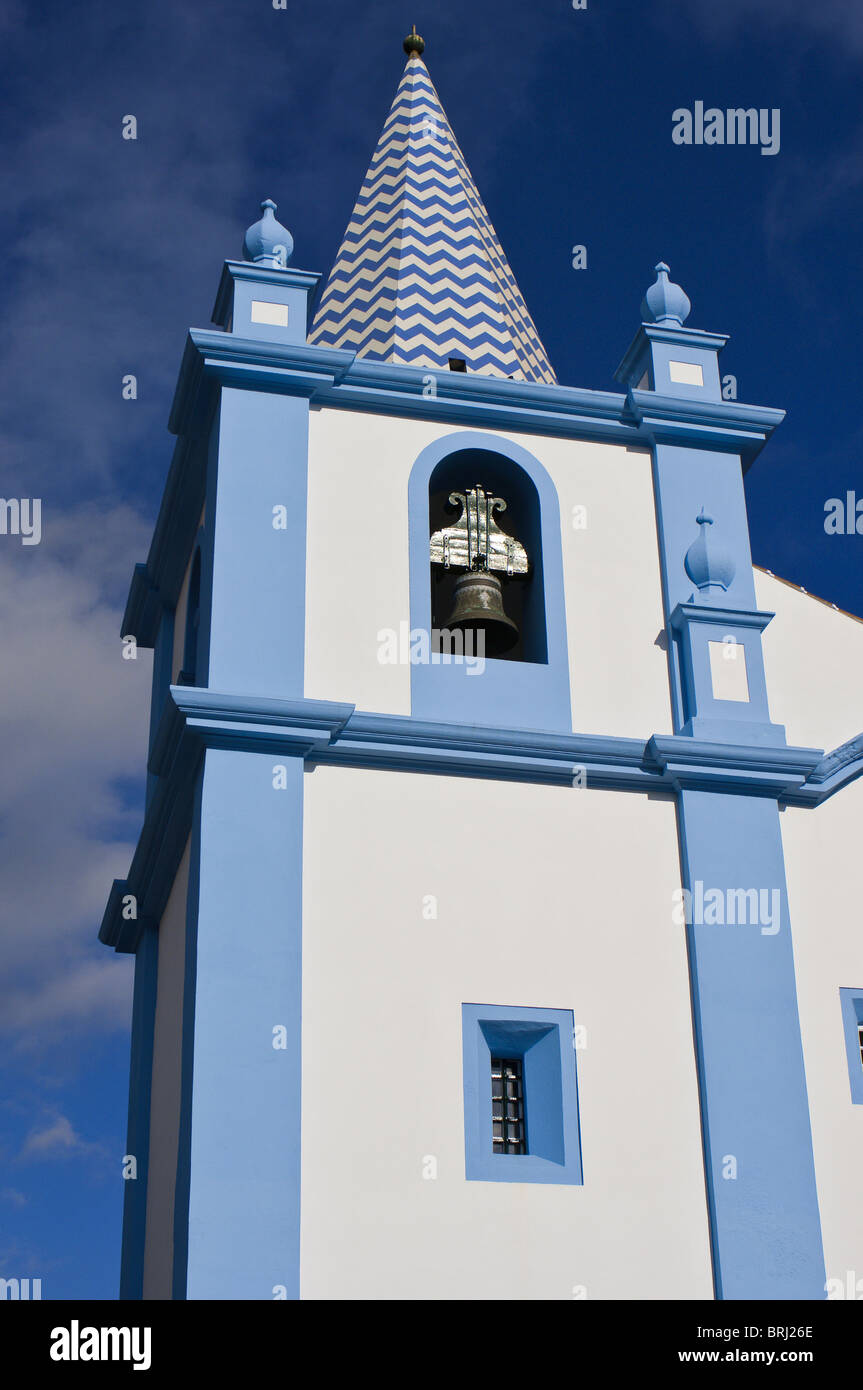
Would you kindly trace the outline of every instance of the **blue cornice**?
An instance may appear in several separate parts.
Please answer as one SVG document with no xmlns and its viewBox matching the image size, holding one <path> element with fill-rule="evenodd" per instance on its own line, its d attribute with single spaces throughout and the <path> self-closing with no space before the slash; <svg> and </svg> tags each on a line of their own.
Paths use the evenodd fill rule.
<svg viewBox="0 0 863 1390">
<path fill-rule="evenodd" d="M 177 743 L 170 777 L 161 778 L 148 805 L 144 823 L 126 880 L 114 880 L 99 932 L 99 939 L 121 952 L 134 951 L 146 923 L 159 921 L 191 828 L 195 786 L 203 754 L 203 746 L 198 739 L 189 738 Z M 137 900 L 137 919 L 124 920 L 121 910 L 122 897 L 131 893 Z"/>
<path fill-rule="evenodd" d="M 657 736 L 647 742 L 647 757 L 662 771 L 664 780 L 676 790 L 689 789 L 747 792 L 784 799 L 803 785 L 820 760 L 820 750 L 779 745 L 720 744 L 701 741 L 685 735 Z"/>
<path fill-rule="evenodd" d="M 695 444 L 703 448 L 740 454 L 744 473 L 775 429 L 785 419 L 785 411 L 775 408 L 754 406 L 736 401 L 717 401 L 663 396 L 653 392 L 633 389 L 628 393 L 626 414 L 650 443 Z"/>
<path fill-rule="evenodd" d="M 175 606 L 205 498 L 206 446 L 202 439 L 186 436 L 177 440 L 146 564 L 136 564 L 124 615 L 121 635 L 134 635 L 140 647 L 153 647 L 155 640 L 162 608 Z"/>
<path fill-rule="evenodd" d="M 573 786 L 575 770 L 584 770 L 586 786 L 667 795 L 692 788 L 772 798 L 790 805 L 815 806 L 863 773 L 863 734 L 825 757 L 816 749 L 707 743 L 688 736 L 656 735 L 648 739 L 541 732 L 419 720 L 410 717 L 362 712 L 350 704 L 308 700 L 287 701 L 222 693 L 206 689 L 172 686 L 154 742 L 149 768 L 159 778 L 127 880 L 114 883 L 99 938 L 122 951 L 134 950 L 142 921 L 159 919 L 191 824 L 195 781 L 205 748 L 228 748 L 301 758 L 310 764 L 336 764 Z M 120 911 L 123 894 L 138 896 L 139 921 L 125 923 Z"/>
<path fill-rule="evenodd" d="M 750 462 L 785 415 L 781 411 L 734 402 L 700 402 L 633 390 L 628 395 L 519 381 L 470 373 L 451 373 L 368 361 L 343 350 L 264 342 L 217 331 L 194 329 L 189 334 L 169 425 L 174 432 L 196 430 L 209 412 L 203 401 L 218 383 L 308 396 L 315 405 L 386 413 L 569 438 L 597 438 L 648 449 L 659 438 L 735 452 Z M 436 394 L 425 394 L 433 377 Z"/>
<path fill-rule="evenodd" d="M 817 806 L 863 774 L 863 732 L 834 749 L 820 760 L 796 795 L 784 798 L 788 804 L 796 805 Z"/>
<path fill-rule="evenodd" d="M 145 572 L 135 577 L 124 620 L 124 634 L 133 633 L 141 645 L 152 645 L 159 612 L 149 590 L 165 605 L 173 607 L 204 497 L 203 442 L 208 434 L 220 385 L 308 397 L 316 406 L 407 416 L 457 425 L 611 442 L 648 450 L 657 442 L 691 445 L 739 454 L 745 471 L 785 415 L 783 411 L 731 401 L 706 402 L 633 390 L 625 394 L 513 380 L 474 373 L 453 373 L 370 361 L 349 351 L 244 338 L 221 330 L 192 329 L 187 337 L 168 428 L 179 436 Z M 216 311 L 237 277 L 265 282 L 277 274 L 304 288 L 315 279 L 310 272 L 271 269 L 232 261 L 225 266 Z M 720 343 L 724 337 L 692 331 L 699 342 Z M 673 336 L 676 330 L 647 325 L 653 337 Z M 425 394 L 433 377 L 435 395 Z"/>
<path fill-rule="evenodd" d="M 360 359 L 349 351 L 247 339 L 223 331 L 192 329 L 187 339 L 169 422 L 170 431 L 179 435 L 146 567 L 136 570 L 124 618 L 123 635 L 134 634 L 141 646 L 153 645 L 161 605 L 174 607 L 204 497 L 204 447 L 221 385 L 308 397 L 315 405 L 435 420 L 449 424 L 611 442 L 648 450 L 658 441 L 709 448 L 740 454 L 745 470 L 785 415 L 782 411 L 735 402 L 701 402 L 636 391 L 623 394 L 505 379 L 472 373 L 438 372 Z M 276 271 L 229 262 L 223 286 L 241 271 L 247 278 L 267 279 Z M 310 277 L 306 272 L 281 272 L 305 283 Z M 436 394 L 423 394 L 433 376 Z"/>
<path fill-rule="evenodd" d="M 154 644 L 158 627 L 161 605 L 157 590 L 150 582 L 147 564 L 137 563 L 134 568 L 132 579 L 122 622 L 121 636 L 133 635 L 141 646 L 150 648 Z"/>
<path fill-rule="evenodd" d="M 669 623 L 675 630 L 682 630 L 688 623 L 702 623 L 713 624 L 727 628 L 750 628 L 762 632 L 776 615 L 772 612 L 740 609 L 704 602 L 678 603 L 669 616 Z"/>
</svg>

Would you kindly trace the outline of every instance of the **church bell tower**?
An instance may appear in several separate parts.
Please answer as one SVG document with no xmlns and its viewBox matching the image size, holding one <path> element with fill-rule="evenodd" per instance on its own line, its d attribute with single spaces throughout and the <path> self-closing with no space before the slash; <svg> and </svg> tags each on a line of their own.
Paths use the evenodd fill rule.
<svg viewBox="0 0 863 1390">
<path fill-rule="evenodd" d="M 148 560 L 135 569 L 122 632 L 155 651 L 146 815 L 129 874 L 112 889 L 100 937 L 136 957 L 128 1144 L 138 1175 L 126 1183 L 122 1298 L 822 1298 L 825 1273 L 779 806 L 810 804 L 822 750 L 794 744 L 770 714 L 763 638 L 774 614 L 757 603 L 741 477 L 782 419 L 782 411 L 722 399 L 717 361 L 726 337 L 687 326 L 689 300 L 660 262 L 612 392 L 560 385 L 433 85 L 416 30 L 405 41 L 406 65 L 335 261 L 312 316 L 319 275 L 294 267 L 294 241 L 270 198 L 221 276 L 211 328 L 189 331 L 169 423 L 177 442 Z M 740 890 L 767 904 L 765 918 L 732 927 L 704 924 L 692 904 Z"/>
</svg>

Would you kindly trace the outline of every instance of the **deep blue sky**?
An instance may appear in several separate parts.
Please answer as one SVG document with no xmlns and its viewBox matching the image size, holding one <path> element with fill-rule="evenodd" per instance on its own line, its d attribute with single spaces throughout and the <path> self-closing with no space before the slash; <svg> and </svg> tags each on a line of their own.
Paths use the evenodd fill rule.
<svg viewBox="0 0 863 1390">
<path fill-rule="evenodd" d="M 94 942 L 111 877 L 125 873 L 140 818 L 149 661 L 122 663 L 117 632 L 133 562 L 144 558 L 172 450 L 165 425 L 187 326 L 207 326 L 223 259 L 236 256 L 262 197 L 272 196 L 295 239 L 294 266 L 328 271 L 403 68 L 402 37 L 413 21 L 426 38 L 429 70 L 561 382 L 605 390 L 639 320 L 639 301 L 661 257 L 694 302 L 689 325 L 732 334 L 722 361 L 746 401 L 788 408 L 788 418 L 747 478 L 755 562 L 860 614 L 863 538 L 824 535 L 824 501 L 862 487 L 858 336 L 861 311 L 860 231 L 863 208 L 863 9 L 858 0 L 590 0 L 584 12 L 564 0 L 437 0 L 433 6 L 319 0 L 274 11 L 271 0 L 152 0 L 144 7 L 90 0 L 86 6 L 0 3 L 0 128 L 2 132 L 2 495 L 43 498 L 43 543 L 33 548 L 0 536 L 2 775 L 0 779 L 2 1098 L 0 1102 L 0 1275 L 42 1277 L 44 1297 L 116 1295 L 128 1053 L 129 967 Z M 781 151 L 773 158 L 748 147 L 678 147 L 671 142 L 672 110 L 694 104 L 781 109 Z M 123 373 L 138 375 L 139 400 L 121 401 Z M 571 270 L 571 246 L 588 246 L 588 270 Z M 138 141 L 120 139 L 125 114 L 138 117 Z"/>
</svg>

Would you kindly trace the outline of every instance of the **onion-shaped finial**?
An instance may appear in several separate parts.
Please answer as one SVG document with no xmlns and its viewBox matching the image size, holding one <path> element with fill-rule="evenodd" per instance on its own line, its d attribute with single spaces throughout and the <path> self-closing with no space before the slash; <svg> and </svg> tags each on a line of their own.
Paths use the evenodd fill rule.
<svg viewBox="0 0 863 1390">
<path fill-rule="evenodd" d="M 669 266 L 661 261 L 655 268 L 657 275 L 656 281 L 647 291 L 641 305 L 642 321 L 662 325 L 682 325 L 690 313 L 691 302 L 681 287 L 669 280 Z"/>
<path fill-rule="evenodd" d="M 686 573 L 700 592 L 709 598 L 712 594 L 725 593 L 733 581 L 736 571 L 736 567 L 732 554 L 715 538 L 714 519 L 702 509 L 696 520 L 700 530 L 698 537 L 688 549 L 684 563 Z"/>
<path fill-rule="evenodd" d="M 278 222 L 274 216 L 277 206 L 273 200 L 267 198 L 261 204 L 262 217 L 248 229 L 245 235 L 243 250 L 244 258 L 257 264 L 272 267 L 285 267 L 290 259 L 294 248 L 294 241 L 288 229 Z"/>
</svg>

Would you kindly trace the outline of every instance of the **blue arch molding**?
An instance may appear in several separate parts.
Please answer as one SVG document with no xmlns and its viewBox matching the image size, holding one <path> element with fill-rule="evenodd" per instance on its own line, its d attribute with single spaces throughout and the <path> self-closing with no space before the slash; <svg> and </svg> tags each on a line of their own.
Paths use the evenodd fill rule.
<svg viewBox="0 0 863 1390">
<path fill-rule="evenodd" d="M 541 569 L 535 578 L 543 583 L 548 659 L 546 663 L 514 662 L 486 659 L 483 672 L 471 674 L 468 664 L 439 662 L 419 663 L 411 667 L 411 716 L 469 724 L 482 723 L 551 731 L 572 729 L 572 722 L 559 508 L 556 491 L 544 467 L 525 449 L 501 437 L 462 430 L 433 442 L 419 455 L 411 471 L 408 490 L 410 577 L 410 627 L 428 633 L 432 624 L 429 567 L 429 482 L 438 466 L 454 454 L 472 450 L 495 456 L 527 473 L 539 498 L 541 541 Z M 467 486 L 481 479 L 466 478 Z"/>
</svg>

